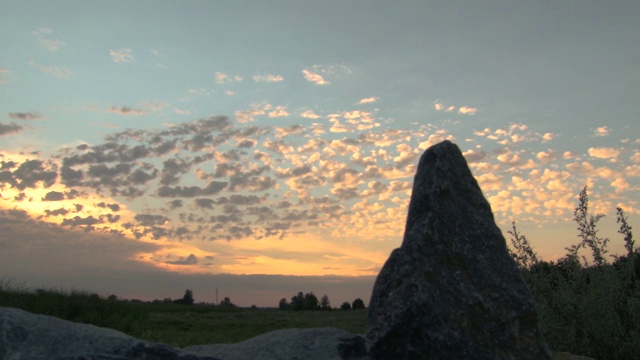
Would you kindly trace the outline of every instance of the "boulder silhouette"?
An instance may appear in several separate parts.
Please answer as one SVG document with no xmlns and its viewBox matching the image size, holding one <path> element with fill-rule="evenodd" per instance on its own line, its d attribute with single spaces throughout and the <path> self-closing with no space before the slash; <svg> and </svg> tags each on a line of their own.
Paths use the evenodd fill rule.
<svg viewBox="0 0 640 360">
<path fill-rule="evenodd" d="M 428 148 L 421 157 L 415 177 L 403 241 L 400 248 L 393 251 L 376 279 L 369 306 L 366 337 L 369 356 L 374 359 L 551 359 L 551 353 L 540 331 L 534 300 L 516 265 L 509 255 L 504 237 L 495 223 L 491 209 L 459 148 L 448 140 Z"/>
</svg>

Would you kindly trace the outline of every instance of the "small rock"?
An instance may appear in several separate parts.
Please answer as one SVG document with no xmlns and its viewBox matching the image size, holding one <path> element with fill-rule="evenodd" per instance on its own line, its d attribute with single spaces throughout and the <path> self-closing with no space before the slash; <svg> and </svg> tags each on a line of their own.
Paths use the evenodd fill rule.
<svg viewBox="0 0 640 360">
<path fill-rule="evenodd" d="M 415 177 L 408 213 L 404 238 L 401 247 L 393 251 L 379 274 L 374 286 L 368 315 L 366 338 L 371 359 L 551 359 L 551 354 L 538 326 L 538 320 L 534 300 L 517 267 L 508 254 L 505 239 L 496 224 L 490 207 L 458 147 L 447 140 L 429 148 L 421 157 Z"/>
</svg>

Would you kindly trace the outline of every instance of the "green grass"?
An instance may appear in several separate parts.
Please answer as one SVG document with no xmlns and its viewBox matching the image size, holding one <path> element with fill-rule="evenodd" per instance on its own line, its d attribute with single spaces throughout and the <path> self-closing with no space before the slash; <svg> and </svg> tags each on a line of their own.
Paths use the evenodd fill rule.
<svg viewBox="0 0 640 360">
<path fill-rule="evenodd" d="M 303 311 L 297 312 L 266 309 L 253 309 L 213 310 L 206 312 L 195 311 L 199 306 L 181 306 L 181 312 L 171 312 L 151 311 L 148 330 L 141 335 L 142 339 L 154 342 L 159 342 L 180 347 L 199 344 L 228 343 L 233 343 L 248 339 L 266 332 L 278 329 L 295 328 L 334 327 L 361 334 L 365 332 L 366 311 Z"/>
<path fill-rule="evenodd" d="M 346 311 L 283 311 L 275 309 L 258 309 L 230 308 L 207 305 L 186 305 L 155 303 L 139 303 L 124 301 L 111 301 L 86 292 L 55 290 L 32 290 L 0 279 L 0 306 L 19 308 L 34 313 L 49 315 L 72 321 L 92 324 L 98 326 L 112 328 L 141 339 L 181 347 L 203 344 L 234 343 L 277 329 L 294 328 L 335 327 L 359 334 L 365 334 L 366 310 Z"/>
<path fill-rule="evenodd" d="M 0 306 L 13 307 L 34 313 L 53 316 L 71 321 L 92 324 L 98 326 L 112 328 L 136 337 L 142 335 L 145 330 L 144 325 L 150 318 L 150 310 L 142 304 L 119 301 L 111 301 L 101 298 L 96 294 L 79 291 L 68 291 L 53 289 L 29 289 L 23 285 L 16 285 L 4 280 L 0 280 Z"/>
</svg>

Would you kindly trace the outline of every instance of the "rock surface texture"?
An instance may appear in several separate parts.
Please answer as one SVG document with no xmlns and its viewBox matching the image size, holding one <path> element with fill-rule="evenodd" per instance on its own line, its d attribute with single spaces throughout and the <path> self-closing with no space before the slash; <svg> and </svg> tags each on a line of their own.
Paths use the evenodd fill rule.
<svg viewBox="0 0 640 360">
<path fill-rule="evenodd" d="M 54 360 L 59 359 L 72 360 L 89 359 L 112 360 L 137 359 L 154 360 L 213 360 L 217 358 L 209 356 L 198 356 L 184 352 L 166 345 L 149 343 L 129 336 L 115 330 L 90 325 L 71 322 L 49 316 L 33 314 L 14 308 L 0 307 L 0 359 Z"/>
<path fill-rule="evenodd" d="M 0 359 L 51 360 L 84 360 L 89 359 L 112 360 L 137 359 L 154 360 L 247 360 L 251 359 L 274 360 L 283 360 L 306 359 L 313 360 L 366 359 L 366 349 L 364 338 L 341 329 L 329 328 L 297 329 L 276 330 L 236 344 L 201 345 L 180 349 L 161 344 L 154 344 L 131 337 L 115 330 L 71 322 L 49 316 L 33 314 L 14 308 L 0 307 Z"/>
<path fill-rule="evenodd" d="M 459 148 L 448 140 L 431 147 L 422 155 L 414 181 L 403 242 L 400 248 L 393 251 L 378 276 L 371 296 L 366 337 L 369 355 L 374 359 L 551 359 L 551 353 L 539 329 L 534 300 L 517 267 L 508 254 L 505 239 L 496 224 L 489 204 L 484 197 Z"/>
</svg>

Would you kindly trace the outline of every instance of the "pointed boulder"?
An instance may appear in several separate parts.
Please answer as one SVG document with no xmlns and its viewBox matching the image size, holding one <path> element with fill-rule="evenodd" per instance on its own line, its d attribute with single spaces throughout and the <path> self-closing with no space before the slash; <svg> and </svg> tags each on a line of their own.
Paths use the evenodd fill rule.
<svg viewBox="0 0 640 360">
<path fill-rule="evenodd" d="M 534 300 L 516 265 L 509 256 L 504 237 L 495 223 L 492 211 L 459 148 L 448 140 L 429 148 L 421 157 L 415 177 L 403 242 L 400 248 L 393 251 L 378 276 L 373 289 L 368 316 L 366 336 L 371 359 L 551 359 L 551 354 L 539 328 Z"/>
</svg>

